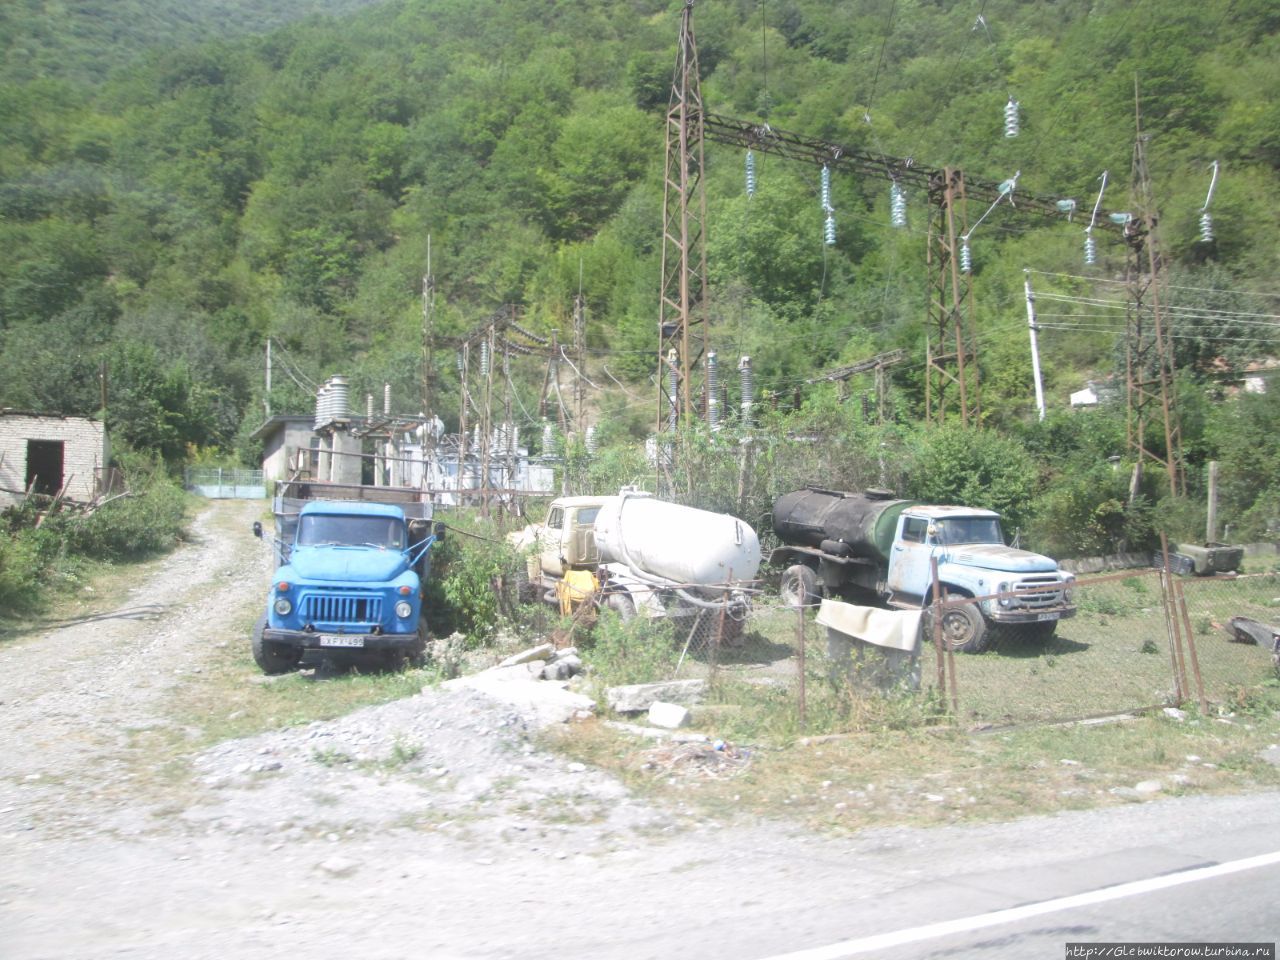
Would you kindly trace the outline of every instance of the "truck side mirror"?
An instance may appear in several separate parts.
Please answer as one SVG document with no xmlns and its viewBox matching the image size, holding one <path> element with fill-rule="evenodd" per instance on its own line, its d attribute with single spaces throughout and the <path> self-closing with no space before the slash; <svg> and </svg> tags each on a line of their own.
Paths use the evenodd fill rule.
<svg viewBox="0 0 1280 960">
<path fill-rule="evenodd" d="M 260 521 L 254 521 L 252 524 L 252 530 L 253 534 L 256 538 L 261 539 L 263 535 L 263 529 Z"/>
<path fill-rule="evenodd" d="M 434 534 L 437 540 L 443 540 L 445 536 L 446 526 L 443 522 L 437 522 L 434 527 Z"/>
</svg>

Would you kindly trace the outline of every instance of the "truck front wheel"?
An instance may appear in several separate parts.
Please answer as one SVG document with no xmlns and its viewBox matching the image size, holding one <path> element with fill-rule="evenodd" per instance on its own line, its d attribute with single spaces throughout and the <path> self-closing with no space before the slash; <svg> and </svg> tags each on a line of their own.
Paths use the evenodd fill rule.
<svg viewBox="0 0 1280 960">
<path fill-rule="evenodd" d="M 967 653 L 980 653 L 987 649 L 989 638 L 985 620 L 974 604 L 963 604 L 941 608 L 941 638 L 946 649 Z M 929 608 L 924 621 L 927 632 L 925 642 L 932 642 L 934 618 L 938 615 L 936 608 Z"/>
<path fill-rule="evenodd" d="M 782 575 L 779 586 L 780 596 L 785 605 L 790 607 L 809 606 L 817 604 L 819 599 L 817 577 L 814 570 L 804 564 L 796 564 L 787 568 Z"/>
<path fill-rule="evenodd" d="M 287 645 L 265 640 L 264 633 L 267 626 L 267 619 L 264 614 L 256 623 L 253 630 L 251 647 L 254 660 L 263 672 L 270 675 L 283 674 L 297 667 L 302 657 L 302 649 Z"/>
</svg>

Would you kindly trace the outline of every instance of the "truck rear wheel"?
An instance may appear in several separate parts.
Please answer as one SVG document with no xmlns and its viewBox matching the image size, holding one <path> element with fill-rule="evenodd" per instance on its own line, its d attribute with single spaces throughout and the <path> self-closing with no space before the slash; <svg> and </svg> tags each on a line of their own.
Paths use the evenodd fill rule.
<svg viewBox="0 0 1280 960">
<path fill-rule="evenodd" d="M 255 661 L 262 671 L 269 675 L 274 675 L 286 673 L 296 668 L 302 657 L 302 649 L 266 640 L 263 635 L 267 625 L 267 619 L 264 614 L 254 626 L 252 637 L 252 654 Z"/>
<path fill-rule="evenodd" d="M 967 653 L 980 653 L 987 649 L 990 639 L 985 620 L 974 604 L 963 604 L 941 608 L 941 636 L 945 649 Z M 932 607 L 926 611 L 924 622 L 926 630 L 926 642 L 932 642 L 934 619 L 938 611 Z"/>
<path fill-rule="evenodd" d="M 810 606 L 817 604 L 819 600 L 817 576 L 814 570 L 804 564 L 796 564 L 787 568 L 782 575 L 779 587 L 779 593 L 784 604 L 791 607 Z"/>
</svg>

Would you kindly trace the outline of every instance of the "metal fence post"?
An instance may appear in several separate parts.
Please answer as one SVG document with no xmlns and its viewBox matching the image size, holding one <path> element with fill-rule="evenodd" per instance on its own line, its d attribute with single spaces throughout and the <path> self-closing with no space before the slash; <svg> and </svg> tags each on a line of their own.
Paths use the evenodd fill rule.
<svg viewBox="0 0 1280 960">
<path fill-rule="evenodd" d="M 1175 602 L 1181 617 L 1187 641 L 1187 646 L 1193 672 L 1200 709 L 1202 714 L 1208 714 L 1208 706 L 1195 643 L 1192 634 L 1192 628 L 1182 582 L 1174 580 L 1175 594 Z"/>
<path fill-rule="evenodd" d="M 802 603 L 797 605 L 797 632 L 798 654 L 798 717 L 802 730 L 806 724 L 806 662 L 805 607 Z"/>
<path fill-rule="evenodd" d="M 1162 608 L 1164 613 L 1167 639 L 1170 647 L 1170 654 L 1174 685 L 1175 705 L 1180 706 L 1186 698 L 1185 670 L 1182 664 L 1178 625 L 1171 598 L 1172 590 L 1172 572 L 1170 566 L 1167 536 L 1162 532 L 1161 536 L 1163 567 L 1160 579 L 1162 598 Z"/>
</svg>

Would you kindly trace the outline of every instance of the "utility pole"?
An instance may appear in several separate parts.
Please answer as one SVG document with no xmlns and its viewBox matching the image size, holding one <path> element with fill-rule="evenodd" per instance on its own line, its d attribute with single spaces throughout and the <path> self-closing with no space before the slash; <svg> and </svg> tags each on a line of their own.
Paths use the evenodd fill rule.
<svg viewBox="0 0 1280 960">
<path fill-rule="evenodd" d="M 1024 269 L 1024 286 L 1028 319 L 1035 395 L 1039 421 L 1043 421 L 1046 415 L 1038 348 L 1036 316 L 1035 309 L 1035 298 L 1032 290 L 1029 269 Z"/>
<path fill-rule="evenodd" d="M 272 344 L 271 339 L 269 336 L 266 341 L 265 385 L 264 405 L 266 416 L 271 417 L 271 408 L 270 399 L 272 387 Z"/>
<path fill-rule="evenodd" d="M 942 424 L 951 410 L 958 411 L 962 426 L 976 426 L 979 421 L 976 338 L 971 328 L 972 290 L 970 275 L 961 270 L 957 252 L 957 237 L 966 233 L 965 198 L 966 193 L 964 174 L 957 169 L 945 168 L 929 183 L 930 221 L 926 260 L 930 270 L 930 298 L 926 326 L 931 335 L 936 336 L 937 352 L 927 355 L 926 378 L 926 419 Z"/>
<path fill-rule="evenodd" d="M 1132 166 L 1133 196 L 1138 212 L 1124 220 L 1124 237 L 1129 249 L 1127 260 L 1128 313 L 1126 333 L 1127 413 L 1127 445 L 1136 462 L 1130 492 L 1131 501 L 1139 494 L 1144 463 L 1150 461 L 1165 467 L 1171 497 L 1185 492 L 1181 468 L 1180 431 L 1173 405 L 1173 351 L 1171 331 L 1162 306 L 1167 277 L 1156 231 L 1158 221 L 1146 157 L 1147 136 L 1142 131 L 1138 84 L 1135 77 L 1135 141 Z M 1163 433 L 1164 452 L 1153 450 L 1150 441 L 1156 431 Z"/>
<path fill-rule="evenodd" d="M 658 360 L 656 429 L 659 434 L 670 430 L 682 418 L 687 424 L 695 419 L 693 377 L 709 347 L 706 295 L 707 266 L 705 245 L 706 199 L 702 174 L 704 169 L 703 115 L 696 44 L 692 23 L 693 0 L 685 0 L 680 29 L 678 54 L 667 111 L 662 252 L 662 280 L 658 326 Z M 674 350 L 680 382 L 678 396 L 667 396 L 662 375 Z"/>
</svg>

